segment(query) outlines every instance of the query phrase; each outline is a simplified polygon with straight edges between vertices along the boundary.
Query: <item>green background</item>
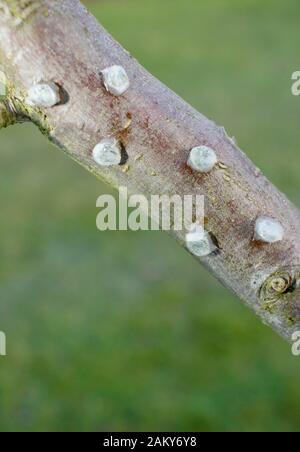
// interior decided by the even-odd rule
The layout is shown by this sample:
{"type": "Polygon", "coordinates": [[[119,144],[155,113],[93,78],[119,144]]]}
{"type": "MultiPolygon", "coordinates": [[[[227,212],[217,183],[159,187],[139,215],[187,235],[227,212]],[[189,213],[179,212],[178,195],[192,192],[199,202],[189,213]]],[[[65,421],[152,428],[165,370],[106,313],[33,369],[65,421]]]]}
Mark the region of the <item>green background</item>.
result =
{"type": "MultiPolygon", "coordinates": [[[[0,329],[6,333],[8,357],[0,357],[0,429],[7,431],[23,430],[180,431],[298,431],[300,426],[300,393],[299,374],[300,358],[293,357],[289,346],[256,319],[237,299],[221,286],[182,249],[164,233],[98,232],[95,225],[97,196],[111,191],[49,144],[32,125],[22,125],[1,131],[0,226],[0,329]]],[[[203,113],[223,125],[261,169],[299,206],[300,132],[299,123],[300,99],[291,95],[291,73],[300,69],[299,52],[299,23],[300,3],[296,0],[249,1],[231,0],[103,0],[86,2],[105,27],[148,69],[203,113]]]]}

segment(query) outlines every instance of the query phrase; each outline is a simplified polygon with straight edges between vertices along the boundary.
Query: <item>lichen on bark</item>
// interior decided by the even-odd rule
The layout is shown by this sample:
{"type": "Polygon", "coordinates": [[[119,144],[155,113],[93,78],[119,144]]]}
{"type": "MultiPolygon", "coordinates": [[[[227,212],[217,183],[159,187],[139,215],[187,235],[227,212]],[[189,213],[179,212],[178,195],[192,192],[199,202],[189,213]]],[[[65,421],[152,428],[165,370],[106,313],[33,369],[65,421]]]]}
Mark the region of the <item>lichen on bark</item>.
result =
{"type": "Polygon", "coordinates": [[[15,121],[14,115],[11,112],[5,103],[6,102],[1,102],[0,105],[0,128],[4,128],[14,123],[15,121]]]}
{"type": "Polygon", "coordinates": [[[28,19],[42,4],[42,0],[0,0],[0,18],[6,20],[11,19],[15,25],[19,25],[28,19]]]}

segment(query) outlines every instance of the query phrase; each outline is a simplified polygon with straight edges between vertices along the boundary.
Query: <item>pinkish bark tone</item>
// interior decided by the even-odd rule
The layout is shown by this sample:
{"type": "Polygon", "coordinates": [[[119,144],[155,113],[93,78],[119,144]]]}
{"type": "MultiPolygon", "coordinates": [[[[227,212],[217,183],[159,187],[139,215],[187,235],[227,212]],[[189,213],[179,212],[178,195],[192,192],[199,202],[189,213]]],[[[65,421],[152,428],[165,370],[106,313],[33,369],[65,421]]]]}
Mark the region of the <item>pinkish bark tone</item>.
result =
{"type": "MultiPolygon", "coordinates": [[[[223,129],[196,111],[150,74],[104,30],[77,0],[4,1],[0,0],[0,57],[8,82],[8,97],[0,108],[0,119],[4,126],[16,120],[32,120],[58,146],[89,171],[116,187],[126,185],[131,193],[179,195],[192,194],[204,194],[206,201],[206,229],[217,238],[220,251],[199,260],[257,314],[266,323],[290,341],[292,333],[300,328],[300,300],[298,286],[300,279],[300,244],[298,238],[300,234],[300,213],[261,173],[238,148],[223,129]],[[92,150],[99,141],[107,137],[116,137],[121,141],[128,155],[127,172],[122,165],[105,169],[97,165],[92,157],[92,150]],[[60,85],[64,93],[64,102],[52,108],[43,109],[30,107],[25,102],[28,89],[38,81],[51,81],[60,85]],[[284,240],[272,244],[263,244],[253,240],[255,221],[262,214],[278,219],[284,228],[284,240]],[[187,165],[189,151],[196,145],[207,145],[216,151],[220,163],[208,174],[195,173],[187,165]],[[101,70],[115,64],[124,66],[130,80],[130,88],[124,95],[117,97],[107,92],[103,84],[101,70]]],[[[174,237],[185,247],[184,232],[173,232],[174,237]]],[[[201,295],[199,283],[199,300],[201,295]]]]}

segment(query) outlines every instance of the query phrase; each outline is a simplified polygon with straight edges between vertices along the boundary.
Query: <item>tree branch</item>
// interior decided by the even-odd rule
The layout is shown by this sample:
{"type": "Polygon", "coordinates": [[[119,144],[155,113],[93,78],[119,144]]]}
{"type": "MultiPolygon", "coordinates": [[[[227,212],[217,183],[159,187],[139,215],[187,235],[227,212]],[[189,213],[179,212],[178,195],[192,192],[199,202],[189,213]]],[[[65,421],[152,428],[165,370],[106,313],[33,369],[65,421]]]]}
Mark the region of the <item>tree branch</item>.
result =
{"type": "MultiPolygon", "coordinates": [[[[4,1],[0,0],[0,57],[10,85],[9,100],[20,118],[30,118],[57,145],[89,171],[116,187],[124,185],[133,193],[170,195],[203,194],[206,199],[206,228],[218,240],[219,252],[199,259],[221,281],[243,300],[260,318],[289,340],[293,332],[300,329],[300,304],[298,287],[300,271],[299,253],[300,213],[261,173],[238,148],[223,129],[196,111],[142,68],[96,21],[77,0],[4,1]],[[121,141],[129,157],[127,171],[121,166],[105,167],[97,165],[92,156],[93,147],[106,137],[114,137],[121,141]],[[55,83],[64,95],[63,101],[52,108],[31,107],[26,100],[30,88],[38,81],[55,83]],[[198,145],[207,145],[217,152],[219,163],[210,173],[203,174],[192,171],[187,162],[190,150],[198,145]],[[130,87],[122,97],[113,95],[104,88],[101,70],[112,65],[123,65],[129,77],[130,87]],[[262,215],[277,219],[284,227],[284,240],[265,244],[253,239],[256,219],[262,215]]],[[[185,233],[176,231],[172,234],[185,247],[185,233]]],[[[1,109],[1,120],[3,125],[7,124],[5,109],[1,109]]]]}

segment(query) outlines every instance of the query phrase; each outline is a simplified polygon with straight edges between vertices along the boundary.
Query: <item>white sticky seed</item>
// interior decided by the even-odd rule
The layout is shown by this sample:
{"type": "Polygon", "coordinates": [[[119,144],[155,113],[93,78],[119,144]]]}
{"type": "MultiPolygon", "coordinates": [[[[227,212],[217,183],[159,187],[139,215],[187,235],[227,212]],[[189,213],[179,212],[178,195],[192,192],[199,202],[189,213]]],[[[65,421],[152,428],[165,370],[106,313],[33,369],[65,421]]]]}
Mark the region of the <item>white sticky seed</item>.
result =
{"type": "Polygon", "coordinates": [[[52,82],[45,82],[41,83],[38,83],[29,88],[27,95],[26,103],[31,106],[35,106],[43,108],[50,108],[60,103],[61,102],[60,89],[56,83],[52,82]]]}
{"type": "Polygon", "coordinates": [[[284,229],[280,222],[273,218],[265,216],[261,216],[256,220],[255,227],[255,231],[254,238],[255,240],[267,243],[274,243],[282,240],[284,236],[284,229]]]}
{"type": "Polygon", "coordinates": [[[216,164],[218,160],[216,154],[214,150],[207,146],[199,146],[193,148],[189,154],[188,163],[189,166],[196,171],[203,173],[209,172],[213,169],[216,164]]]}
{"type": "Polygon", "coordinates": [[[116,96],[121,96],[129,89],[130,83],[128,76],[125,70],[122,66],[116,65],[107,68],[101,71],[103,78],[104,85],[107,91],[116,96]]]}
{"type": "Polygon", "coordinates": [[[217,248],[212,241],[210,236],[208,232],[204,230],[204,228],[198,224],[195,223],[191,225],[189,232],[186,235],[186,245],[188,250],[194,255],[198,257],[204,257],[209,255],[213,253],[217,248]]]}
{"type": "Polygon", "coordinates": [[[95,161],[98,165],[105,166],[111,166],[120,165],[122,158],[122,148],[121,144],[117,139],[113,138],[106,138],[96,145],[93,151],[93,157],[95,161]]]}

